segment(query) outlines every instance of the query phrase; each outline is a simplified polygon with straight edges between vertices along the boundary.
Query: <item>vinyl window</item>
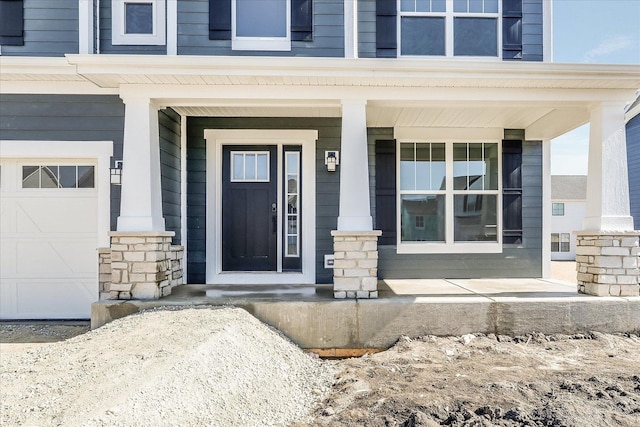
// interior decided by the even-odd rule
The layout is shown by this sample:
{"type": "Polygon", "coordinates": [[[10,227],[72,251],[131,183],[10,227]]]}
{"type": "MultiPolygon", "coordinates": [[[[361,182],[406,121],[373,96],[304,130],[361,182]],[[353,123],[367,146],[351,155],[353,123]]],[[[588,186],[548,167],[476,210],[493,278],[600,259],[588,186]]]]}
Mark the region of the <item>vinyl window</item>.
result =
{"type": "Polygon", "coordinates": [[[291,0],[232,0],[232,50],[256,50],[291,51],[291,0]]]}
{"type": "Polygon", "coordinates": [[[166,41],[166,0],[112,0],[112,45],[165,45],[166,41]]]}

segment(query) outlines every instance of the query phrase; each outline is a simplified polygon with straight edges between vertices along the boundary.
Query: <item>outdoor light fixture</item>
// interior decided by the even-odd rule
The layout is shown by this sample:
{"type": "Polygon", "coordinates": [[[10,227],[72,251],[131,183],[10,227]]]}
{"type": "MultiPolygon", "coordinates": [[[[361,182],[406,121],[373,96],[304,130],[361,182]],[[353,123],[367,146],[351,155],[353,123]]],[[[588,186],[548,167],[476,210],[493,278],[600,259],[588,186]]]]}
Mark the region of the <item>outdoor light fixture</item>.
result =
{"type": "Polygon", "coordinates": [[[327,170],[330,172],[335,172],[337,164],[338,166],[339,164],[339,152],[337,151],[325,151],[325,165],[327,166],[327,170]]]}
{"type": "Polygon", "coordinates": [[[122,181],[122,170],[123,162],[122,160],[118,160],[114,162],[114,167],[110,169],[110,183],[114,185],[121,185],[122,181]]]}

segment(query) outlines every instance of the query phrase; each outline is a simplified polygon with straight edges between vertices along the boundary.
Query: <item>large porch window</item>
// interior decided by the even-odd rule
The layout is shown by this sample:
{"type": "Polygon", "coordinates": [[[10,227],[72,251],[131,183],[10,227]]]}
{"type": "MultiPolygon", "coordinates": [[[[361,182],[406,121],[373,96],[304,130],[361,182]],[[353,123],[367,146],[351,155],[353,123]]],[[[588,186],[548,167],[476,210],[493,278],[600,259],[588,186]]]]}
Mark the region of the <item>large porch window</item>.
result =
{"type": "Polygon", "coordinates": [[[497,252],[501,251],[501,244],[500,147],[498,142],[421,142],[399,141],[398,188],[398,253],[407,253],[497,252]]]}

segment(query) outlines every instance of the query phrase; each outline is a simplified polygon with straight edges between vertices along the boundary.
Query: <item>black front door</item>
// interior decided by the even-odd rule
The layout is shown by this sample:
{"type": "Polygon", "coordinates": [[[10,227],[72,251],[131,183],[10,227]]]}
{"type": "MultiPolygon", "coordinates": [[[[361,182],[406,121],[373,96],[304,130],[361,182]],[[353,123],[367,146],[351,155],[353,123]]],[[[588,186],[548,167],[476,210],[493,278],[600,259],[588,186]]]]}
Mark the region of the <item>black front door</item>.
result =
{"type": "Polygon", "coordinates": [[[223,271],[275,271],[277,267],[277,174],[277,153],[276,146],[223,146],[222,181],[222,257],[223,271]]]}

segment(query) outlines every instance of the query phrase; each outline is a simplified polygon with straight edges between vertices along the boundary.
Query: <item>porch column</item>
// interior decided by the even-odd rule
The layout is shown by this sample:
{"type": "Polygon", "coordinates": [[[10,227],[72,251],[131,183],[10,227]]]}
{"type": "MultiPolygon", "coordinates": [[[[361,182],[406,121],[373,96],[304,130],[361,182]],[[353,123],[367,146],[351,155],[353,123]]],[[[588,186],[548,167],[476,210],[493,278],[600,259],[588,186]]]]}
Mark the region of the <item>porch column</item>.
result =
{"type": "Polygon", "coordinates": [[[165,231],[165,226],[162,210],[158,114],[159,108],[152,103],[149,98],[123,98],[125,105],[125,118],[123,152],[123,164],[120,213],[117,222],[117,231],[165,231]]]}
{"type": "Polygon", "coordinates": [[[590,134],[586,216],[583,222],[583,231],[577,232],[576,264],[578,271],[578,290],[582,293],[601,296],[639,296],[638,250],[638,237],[640,233],[633,231],[633,219],[630,214],[625,130],[624,125],[624,105],[618,103],[604,104],[593,106],[590,113],[590,134]]]}
{"type": "Polygon", "coordinates": [[[340,168],[340,189],[339,216],[337,222],[337,230],[331,232],[334,239],[334,298],[378,298],[377,287],[377,239],[381,232],[373,230],[369,197],[369,177],[367,148],[366,101],[350,101],[342,101],[342,122],[340,168]]]}
{"type": "Polygon", "coordinates": [[[109,269],[111,273],[110,283],[103,286],[105,293],[108,287],[108,297],[112,299],[156,299],[170,294],[173,287],[182,283],[182,265],[183,247],[170,245],[175,232],[166,232],[162,209],[158,113],[159,109],[149,98],[123,97],[125,105],[125,116],[120,216],[117,221],[117,231],[111,233],[111,245],[109,253],[101,253],[101,271],[109,269]]]}

